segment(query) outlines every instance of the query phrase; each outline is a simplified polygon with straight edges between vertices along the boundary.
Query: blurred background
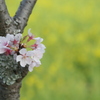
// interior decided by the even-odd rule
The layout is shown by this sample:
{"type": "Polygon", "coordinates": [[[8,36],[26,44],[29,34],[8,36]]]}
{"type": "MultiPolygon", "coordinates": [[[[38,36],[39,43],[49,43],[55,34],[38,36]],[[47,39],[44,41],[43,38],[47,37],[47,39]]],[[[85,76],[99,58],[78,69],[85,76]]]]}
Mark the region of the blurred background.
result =
{"type": "MultiPolygon", "coordinates": [[[[28,74],[23,81],[22,87],[21,90],[21,100],[100,100],[100,0],[37,0],[37,2],[29,20],[27,27],[25,29],[24,34],[27,34],[28,29],[31,28],[31,32],[35,34],[35,36],[44,38],[43,42],[46,46],[46,51],[43,58],[41,60],[42,64],[39,68],[34,68],[34,71],[29,73],[28,74]]],[[[14,15],[18,7],[21,0],[5,0],[6,2],[11,16],[15,16],[14,15]]]]}

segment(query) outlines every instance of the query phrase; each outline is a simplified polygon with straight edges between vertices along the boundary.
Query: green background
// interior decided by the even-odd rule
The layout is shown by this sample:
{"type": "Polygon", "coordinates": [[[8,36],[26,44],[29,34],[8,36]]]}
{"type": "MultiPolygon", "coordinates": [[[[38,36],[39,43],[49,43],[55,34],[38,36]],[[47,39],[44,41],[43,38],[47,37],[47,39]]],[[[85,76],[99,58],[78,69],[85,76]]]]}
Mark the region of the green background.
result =
{"type": "MultiPolygon", "coordinates": [[[[100,0],[37,0],[37,2],[34,9],[32,14],[31,15],[27,26],[25,29],[24,34],[27,34],[28,29],[31,28],[32,33],[34,33],[36,37],[40,37],[45,38],[43,42],[46,46],[46,51],[41,61],[42,65],[38,68],[34,68],[34,71],[29,73],[23,81],[22,87],[21,90],[21,100],[100,100],[100,0]]],[[[18,7],[21,0],[5,0],[7,4],[10,15],[13,17],[18,7]]]]}

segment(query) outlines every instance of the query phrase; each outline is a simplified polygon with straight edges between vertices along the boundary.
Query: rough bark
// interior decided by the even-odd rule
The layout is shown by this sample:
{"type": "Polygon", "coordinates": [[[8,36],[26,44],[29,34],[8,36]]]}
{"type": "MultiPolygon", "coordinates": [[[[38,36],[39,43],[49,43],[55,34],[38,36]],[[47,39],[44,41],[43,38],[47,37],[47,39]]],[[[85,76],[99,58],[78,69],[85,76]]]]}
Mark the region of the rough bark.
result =
{"type": "MultiPolygon", "coordinates": [[[[2,56],[0,53],[0,100],[19,100],[20,95],[19,94],[20,89],[22,80],[27,74],[28,72],[28,68],[27,66],[24,68],[19,65],[19,63],[18,63],[14,60],[12,56],[8,55],[8,56],[3,54],[2,56]]],[[[37,0],[24,0],[21,2],[19,7],[14,17],[13,18],[11,17],[10,16],[7,9],[5,2],[5,0],[0,0],[0,36],[6,36],[6,34],[16,34],[20,32],[23,32],[24,29],[27,24],[27,22],[34,6],[37,0]]]]}
{"type": "Polygon", "coordinates": [[[5,0],[0,0],[0,34],[1,36],[5,36],[6,34],[7,33],[8,33],[9,28],[11,25],[12,21],[9,15],[5,2],[5,0]]]}
{"type": "Polygon", "coordinates": [[[14,83],[13,85],[6,86],[8,85],[1,85],[0,83],[0,100],[19,100],[20,95],[19,95],[21,84],[21,82],[16,83],[18,82],[14,83]]]}
{"type": "Polygon", "coordinates": [[[38,0],[23,0],[20,5],[19,8],[14,17],[14,20],[17,21],[18,25],[19,23],[19,28],[20,28],[22,32],[24,28],[27,24],[28,19],[36,2],[38,0]]]}

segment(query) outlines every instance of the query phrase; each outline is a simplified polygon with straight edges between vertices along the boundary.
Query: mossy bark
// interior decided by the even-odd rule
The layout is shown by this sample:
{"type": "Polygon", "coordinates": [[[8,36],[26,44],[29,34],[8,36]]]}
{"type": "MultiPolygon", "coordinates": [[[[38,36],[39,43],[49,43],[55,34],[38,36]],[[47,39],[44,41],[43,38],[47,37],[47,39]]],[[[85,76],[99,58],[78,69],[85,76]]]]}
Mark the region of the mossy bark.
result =
{"type": "Polygon", "coordinates": [[[19,95],[22,79],[27,75],[28,71],[28,67],[27,66],[25,67],[24,68],[19,65],[20,64],[16,62],[13,58],[13,56],[7,55],[0,55],[0,100],[19,100],[20,95],[19,95]]]}
{"type": "Polygon", "coordinates": [[[12,85],[7,85],[1,84],[3,82],[0,82],[0,96],[0,100],[19,100],[20,95],[19,91],[20,93],[21,82],[17,82],[12,85]]]}

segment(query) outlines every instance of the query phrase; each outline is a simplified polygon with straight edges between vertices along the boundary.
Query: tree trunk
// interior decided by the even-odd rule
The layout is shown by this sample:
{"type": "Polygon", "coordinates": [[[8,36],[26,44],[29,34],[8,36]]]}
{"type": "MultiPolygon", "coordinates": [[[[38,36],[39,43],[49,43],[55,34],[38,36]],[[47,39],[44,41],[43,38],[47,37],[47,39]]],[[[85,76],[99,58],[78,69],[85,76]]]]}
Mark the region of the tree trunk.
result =
{"type": "MultiPolygon", "coordinates": [[[[15,61],[12,56],[8,55],[0,54],[0,100],[19,100],[20,94],[19,94],[21,86],[22,79],[26,76],[28,72],[28,68],[27,66],[25,67],[24,68],[20,66],[20,64],[15,61]]],[[[34,6],[37,0],[22,0],[22,2],[21,2],[19,7],[14,17],[12,19],[10,16],[7,9],[5,2],[5,0],[0,0],[0,36],[6,36],[6,34],[13,34],[22,33],[24,29],[27,24],[27,22],[34,6]]]]}
{"type": "Polygon", "coordinates": [[[19,100],[20,95],[19,95],[21,84],[21,82],[17,82],[12,85],[4,85],[0,84],[0,100],[19,100]]]}

